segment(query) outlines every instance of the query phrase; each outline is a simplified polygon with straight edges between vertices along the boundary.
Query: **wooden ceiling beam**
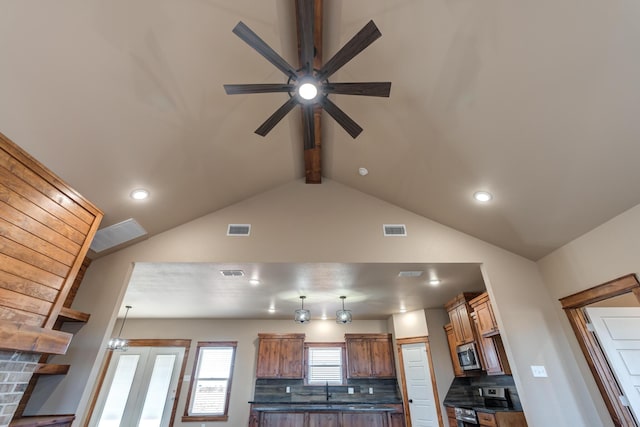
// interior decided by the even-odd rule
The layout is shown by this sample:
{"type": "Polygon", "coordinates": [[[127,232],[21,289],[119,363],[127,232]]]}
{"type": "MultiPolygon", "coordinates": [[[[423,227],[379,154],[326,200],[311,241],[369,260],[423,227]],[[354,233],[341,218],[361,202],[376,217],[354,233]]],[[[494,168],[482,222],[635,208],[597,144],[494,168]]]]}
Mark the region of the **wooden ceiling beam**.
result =
{"type": "MultiPolygon", "coordinates": [[[[321,122],[322,108],[318,104],[314,109],[315,148],[304,150],[305,178],[307,184],[317,184],[321,183],[321,122]]],[[[314,68],[319,70],[322,66],[323,34],[323,0],[296,0],[296,23],[298,43],[298,51],[299,63],[302,64],[301,53],[301,23],[298,18],[299,15],[297,10],[301,1],[309,1],[313,2],[314,18],[314,45],[315,49],[314,62],[314,68]]]]}

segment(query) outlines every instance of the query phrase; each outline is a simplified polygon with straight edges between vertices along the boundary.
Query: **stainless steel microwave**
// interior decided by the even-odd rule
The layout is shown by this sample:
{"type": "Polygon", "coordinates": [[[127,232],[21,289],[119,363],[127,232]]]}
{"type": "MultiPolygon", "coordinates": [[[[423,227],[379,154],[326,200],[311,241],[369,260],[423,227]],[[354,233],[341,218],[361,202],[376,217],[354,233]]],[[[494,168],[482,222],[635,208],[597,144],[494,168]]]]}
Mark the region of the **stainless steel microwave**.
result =
{"type": "Polygon", "coordinates": [[[460,366],[464,370],[470,370],[481,369],[480,361],[478,356],[475,343],[468,343],[457,347],[457,353],[460,366]]]}

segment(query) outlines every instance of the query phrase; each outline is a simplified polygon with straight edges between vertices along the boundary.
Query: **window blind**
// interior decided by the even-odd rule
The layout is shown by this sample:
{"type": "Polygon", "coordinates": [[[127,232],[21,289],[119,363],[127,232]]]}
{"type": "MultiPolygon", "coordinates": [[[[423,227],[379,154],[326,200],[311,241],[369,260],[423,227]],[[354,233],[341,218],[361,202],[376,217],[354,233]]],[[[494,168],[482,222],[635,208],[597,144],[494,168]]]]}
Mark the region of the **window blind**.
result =
{"type": "Polygon", "coordinates": [[[308,384],[324,384],[327,382],[331,384],[342,384],[343,373],[342,362],[342,347],[309,347],[308,352],[308,384]]]}

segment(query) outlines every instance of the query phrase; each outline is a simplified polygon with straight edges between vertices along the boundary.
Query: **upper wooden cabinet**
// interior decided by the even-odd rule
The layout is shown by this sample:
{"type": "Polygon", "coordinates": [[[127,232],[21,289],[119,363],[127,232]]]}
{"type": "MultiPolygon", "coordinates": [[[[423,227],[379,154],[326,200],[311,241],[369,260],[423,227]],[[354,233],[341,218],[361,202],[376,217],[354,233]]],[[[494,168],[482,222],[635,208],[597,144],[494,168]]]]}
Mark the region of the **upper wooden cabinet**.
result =
{"type": "Polygon", "coordinates": [[[347,376],[350,378],[395,378],[395,367],[392,343],[390,334],[345,334],[345,338],[347,359],[347,376]]]}
{"type": "Polygon", "coordinates": [[[99,210],[18,146],[0,134],[0,249],[0,334],[6,337],[1,344],[1,348],[58,354],[65,353],[71,335],[52,330],[79,271],[103,215],[99,210]]]}
{"type": "Polygon", "coordinates": [[[468,302],[476,316],[478,332],[481,336],[491,336],[499,334],[499,330],[488,294],[486,292],[468,302]]]}
{"type": "Polygon", "coordinates": [[[457,348],[456,339],[452,324],[450,323],[444,326],[449,348],[450,355],[455,376],[458,377],[465,376],[465,372],[460,365],[457,354],[457,348]]]}
{"type": "Polygon", "coordinates": [[[259,339],[258,358],[257,362],[256,375],[257,378],[290,378],[300,379],[304,377],[303,363],[304,353],[304,334],[259,334],[259,339]]]}
{"type": "Polygon", "coordinates": [[[471,309],[468,302],[470,300],[478,295],[477,293],[462,293],[457,296],[448,302],[445,307],[448,312],[453,330],[456,345],[460,345],[468,343],[474,342],[475,338],[470,317],[470,313],[471,309]]]}

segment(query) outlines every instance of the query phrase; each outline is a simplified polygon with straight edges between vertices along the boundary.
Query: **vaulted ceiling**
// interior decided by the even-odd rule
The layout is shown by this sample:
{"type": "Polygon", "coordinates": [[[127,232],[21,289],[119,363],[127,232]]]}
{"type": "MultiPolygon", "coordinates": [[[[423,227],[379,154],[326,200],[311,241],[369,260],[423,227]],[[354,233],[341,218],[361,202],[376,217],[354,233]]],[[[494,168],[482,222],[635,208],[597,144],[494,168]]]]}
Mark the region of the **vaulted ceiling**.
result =
{"type": "MultiPolygon", "coordinates": [[[[323,176],[447,225],[534,260],[640,202],[640,181],[637,177],[640,89],[640,57],[638,53],[640,6],[626,1],[589,2],[570,0],[543,0],[532,2],[453,0],[324,0],[324,58],[329,58],[372,18],[384,35],[334,75],[334,81],[393,81],[390,99],[332,95],[337,104],[365,129],[355,141],[330,119],[322,120],[322,172],[323,176]],[[479,205],[470,196],[480,189],[494,193],[493,202],[479,205]],[[358,174],[359,166],[370,170],[365,178],[358,174]]],[[[133,217],[152,235],[304,175],[300,113],[291,113],[264,138],[252,133],[286,98],[286,93],[226,96],[224,83],[284,83],[283,75],[230,31],[242,20],[291,63],[298,63],[293,0],[105,0],[40,2],[33,0],[4,0],[0,20],[0,130],[105,211],[104,227],[133,217]],[[139,204],[128,196],[135,186],[149,188],[152,198],[139,204]]]]}

